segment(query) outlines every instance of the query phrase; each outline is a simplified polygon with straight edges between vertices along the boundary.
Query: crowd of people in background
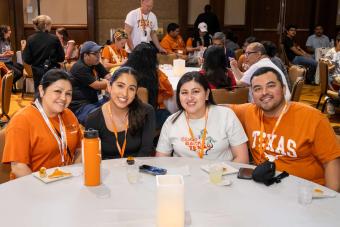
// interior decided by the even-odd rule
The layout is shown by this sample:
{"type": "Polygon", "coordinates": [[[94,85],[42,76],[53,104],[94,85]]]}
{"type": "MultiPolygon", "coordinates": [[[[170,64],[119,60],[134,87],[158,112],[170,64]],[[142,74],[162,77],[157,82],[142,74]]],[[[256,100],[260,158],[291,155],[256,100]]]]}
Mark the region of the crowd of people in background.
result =
{"type": "MultiPolygon", "coordinates": [[[[123,29],[117,29],[113,34],[113,42],[105,47],[90,40],[80,44],[70,38],[65,28],[58,28],[55,35],[51,33],[52,19],[46,15],[40,15],[33,19],[35,33],[27,38],[27,43],[23,51],[23,61],[32,67],[36,96],[33,103],[20,111],[12,118],[7,127],[6,142],[2,162],[11,164],[13,178],[20,177],[38,170],[43,166],[47,168],[80,162],[79,150],[81,146],[82,131],[81,126],[98,130],[101,143],[102,159],[122,158],[130,156],[174,156],[249,163],[248,148],[255,164],[261,164],[265,159],[276,160],[278,170],[290,173],[340,191],[340,147],[327,118],[317,110],[300,103],[290,102],[292,86],[288,77],[287,68],[277,55],[277,47],[272,41],[260,41],[251,36],[244,41],[240,56],[236,56],[237,40],[229,29],[226,36],[221,30],[219,22],[210,5],[205,6],[204,11],[195,21],[193,34],[185,41],[180,34],[180,25],[171,22],[167,27],[167,33],[160,42],[157,36],[158,23],[157,17],[152,11],[154,0],[140,0],[140,6],[127,14],[123,29]],[[175,89],[159,66],[156,54],[168,54],[185,60],[187,66],[201,67],[200,71],[184,73],[175,89]],[[233,90],[240,86],[249,88],[249,104],[221,106],[215,104],[211,89],[223,88],[233,90]],[[174,96],[177,102],[178,112],[171,114],[164,103],[174,96]],[[148,94],[147,103],[142,103],[137,94],[139,87],[145,87],[148,94]],[[70,64],[70,70],[59,69],[66,63],[70,64]],[[15,140],[20,136],[20,142],[15,140]]],[[[320,25],[315,27],[315,34],[309,37],[304,50],[294,42],[298,27],[289,24],[282,43],[289,61],[293,64],[303,65],[308,68],[307,82],[314,85],[317,63],[312,56],[317,48],[331,46],[320,25]]],[[[13,53],[9,39],[11,33],[10,26],[0,26],[0,62],[13,71],[16,82],[23,74],[23,66],[12,62],[13,53]]],[[[339,75],[340,37],[336,36],[335,46],[326,56],[334,67],[333,75],[339,75]]],[[[329,102],[337,105],[336,99],[329,102]]]]}

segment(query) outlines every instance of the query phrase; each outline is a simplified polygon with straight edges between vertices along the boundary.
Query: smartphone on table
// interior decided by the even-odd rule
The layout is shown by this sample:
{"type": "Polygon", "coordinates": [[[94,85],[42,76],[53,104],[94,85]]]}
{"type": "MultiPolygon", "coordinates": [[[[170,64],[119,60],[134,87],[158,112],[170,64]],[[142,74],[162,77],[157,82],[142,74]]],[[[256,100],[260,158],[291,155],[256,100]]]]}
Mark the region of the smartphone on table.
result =
{"type": "Polygon", "coordinates": [[[164,175],[168,172],[167,171],[166,169],[153,166],[147,165],[142,165],[139,167],[139,171],[145,173],[147,173],[153,175],[164,175]]]}
{"type": "Polygon", "coordinates": [[[240,179],[250,179],[248,180],[252,179],[252,176],[254,169],[248,168],[240,168],[237,176],[240,179]]]}

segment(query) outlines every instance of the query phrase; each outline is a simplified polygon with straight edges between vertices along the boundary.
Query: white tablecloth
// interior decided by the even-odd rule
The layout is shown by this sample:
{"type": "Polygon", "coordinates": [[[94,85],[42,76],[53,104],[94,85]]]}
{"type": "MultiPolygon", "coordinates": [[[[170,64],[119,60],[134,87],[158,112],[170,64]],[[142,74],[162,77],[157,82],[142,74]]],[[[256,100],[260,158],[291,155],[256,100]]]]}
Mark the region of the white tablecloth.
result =
{"type": "MultiPolygon", "coordinates": [[[[0,185],[0,208],[1,226],[22,227],[91,227],[95,226],[102,227],[133,227],[155,227],[156,191],[156,181],[154,176],[143,174],[141,182],[137,184],[129,184],[126,175],[125,159],[102,161],[102,185],[97,187],[84,187],[82,175],[47,184],[42,182],[31,175],[0,185]]],[[[293,176],[283,179],[281,183],[268,187],[250,180],[238,180],[235,174],[226,177],[233,181],[232,186],[216,186],[209,183],[208,174],[200,169],[202,164],[207,164],[206,160],[186,158],[140,158],[138,163],[149,164],[169,169],[189,166],[191,176],[184,176],[185,194],[185,208],[191,216],[191,222],[190,227],[215,227],[236,226],[240,227],[269,226],[320,226],[324,227],[333,226],[339,226],[340,202],[339,193],[336,198],[313,199],[312,203],[306,206],[300,205],[297,201],[297,194],[298,182],[302,180],[293,176]]],[[[241,165],[233,164],[236,168],[241,165]]]]}
{"type": "MultiPolygon", "coordinates": [[[[173,88],[174,92],[175,94],[176,92],[177,85],[181,77],[177,76],[174,76],[173,67],[170,65],[161,65],[160,68],[160,70],[166,74],[173,88]]],[[[178,110],[177,105],[176,99],[176,95],[173,96],[173,97],[165,101],[166,108],[172,113],[174,113],[178,110]]],[[[185,72],[198,71],[200,70],[200,68],[192,67],[185,67],[185,72]]]]}

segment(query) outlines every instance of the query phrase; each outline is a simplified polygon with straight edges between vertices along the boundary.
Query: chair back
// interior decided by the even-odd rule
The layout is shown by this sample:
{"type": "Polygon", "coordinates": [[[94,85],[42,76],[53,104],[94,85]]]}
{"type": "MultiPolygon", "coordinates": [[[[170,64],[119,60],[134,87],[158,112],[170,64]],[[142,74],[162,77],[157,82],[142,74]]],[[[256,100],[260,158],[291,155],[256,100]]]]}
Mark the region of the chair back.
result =
{"type": "Polygon", "coordinates": [[[233,89],[235,90],[229,91],[223,88],[217,89],[212,89],[212,92],[213,98],[216,104],[240,104],[247,103],[248,101],[249,88],[247,87],[241,87],[237,88],[233,89]]]}
{"type": "Polygon", "coordinates": [[[279,47],[280,51],[279,49],[280,53],[280,57],[282,61],[283,61],[285,65],[290,66],[292,65],[288,58],[286,53],[285,50],[284,46],[281,42],[279,45],[280,49],[279,47]]]}
{"type": "Polygon", "coordinates": [[[320,60],[319,63],[319,69],[320,87],[320,91],[322,95],[325,95],[327,93],[328,85],[328,66],[326,62],[322,60],[320,60]]]}
{"type": "Polygon", "coordinates": [[[137,91],[137,95],[140,100],[144,103],[148,103],[148,91],[147,89],[143,87],[139,87],[137,91]]]}
{"type": "Polygon", "coordinates": [[[236,49],[234,52],[235,56],[235,60],[237,60],[238,62],[238,60],[243,53],[243,49],[236,49]]]}
{"type": "Polygon", "coordinates": [[[1,96],[1,109],[2,113],[1,114],[6,116],[9,119],[8,115],[10,106],[10,102],[11,98],[13,81],[13,76],[12,72],[8,72],[2,79],[1,96]]]}
{"type": "Polygon", "coordinates": [[[28,77],[33,78],[33,73],[31,65],[27,64],[28,63],[23,63],[24,71],[25,69],[26,75],[24,76],[28,77]]]}
{"type": "Polygon", "coordinates": [[[303,78],[301,79],[305,80],[306,72],[307,71],[305,67],[298,65],[293,65],[289,67],[288,72],[290,83],[291,84],[293,85],[299,78],[303,78]]]}
{"type": "Polygon", "coordinates": [[[175,54],[159,54],[158,52],[157,57],[158,62],[161,66],[161,64],[171,64],[171,65],[173,64],[173,60],[178,58],[177,57],[175,54]]]}
{"type": "Polygon", "coordinates": [[[0,130],[0,184],[8,181],[9,180],[10,170],[11,172],[10,165],[8,164],[2,164],[1,159],[2,161],[3,152],[5,144],[5,130],[4,128],[0,130]]]}
{"type": "Polygon", "coordinates": [[[298,77],[298,78],[293,85],[292,90],[291,97],[291,101],[293,101],[298,102],[300,99],[301,94],[304,83],[304,79],[302,77],[298,77]]]}

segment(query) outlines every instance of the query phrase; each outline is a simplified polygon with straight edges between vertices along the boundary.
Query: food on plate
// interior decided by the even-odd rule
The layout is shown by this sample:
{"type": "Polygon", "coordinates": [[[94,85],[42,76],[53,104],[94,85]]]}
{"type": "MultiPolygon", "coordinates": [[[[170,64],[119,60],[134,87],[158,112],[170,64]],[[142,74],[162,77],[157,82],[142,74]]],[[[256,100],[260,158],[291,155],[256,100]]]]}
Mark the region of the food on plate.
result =
{"type": "Polygon", "coordinates": [[[323,194],[323,191],[320,189],[316,189],[318,188],[314,189],[315,194],[316,193],[323,194]]]}
{"type": "Polygon", "coordinates": [[[45,167],[41,167],[39,171],[39,176],[42,178],[46,177],[47,173],[46,175],[46,168],[45,167]]]}
{"type": "Polygon", "coordinates": [[[48,175],[49,180],[50,179],[54,178],[58,178],[62,177],[71,176],[71,173],[62,171],[60,168],[56,168],[52,174],[48,175]]]}

